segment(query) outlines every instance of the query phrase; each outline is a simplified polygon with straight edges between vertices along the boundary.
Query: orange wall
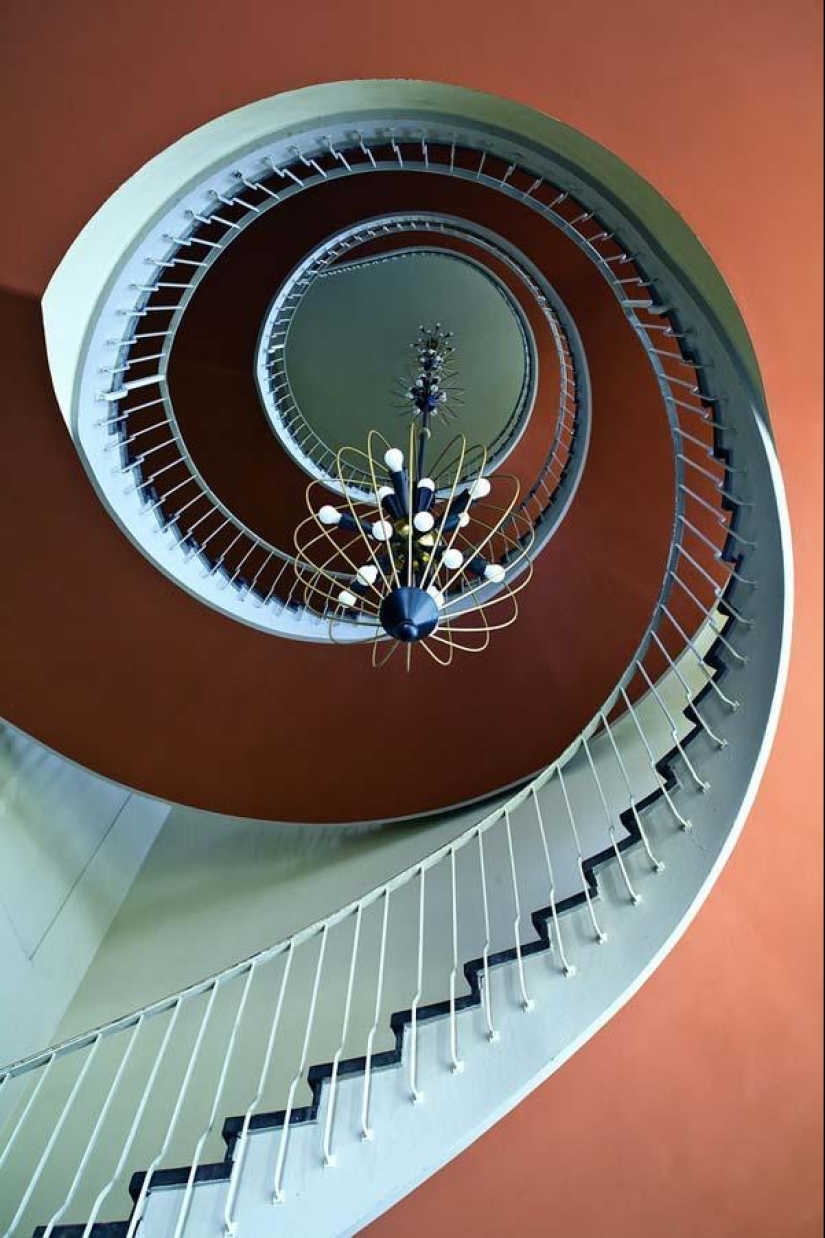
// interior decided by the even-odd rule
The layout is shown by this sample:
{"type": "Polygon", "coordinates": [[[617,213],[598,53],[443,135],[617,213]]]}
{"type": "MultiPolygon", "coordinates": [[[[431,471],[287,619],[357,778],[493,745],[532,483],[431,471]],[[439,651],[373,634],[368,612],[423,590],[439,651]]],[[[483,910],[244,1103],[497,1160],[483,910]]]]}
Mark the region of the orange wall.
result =
{"type": "Polygon", "coordinates": [[[74,0],[21,6],[6,1],[1,19],[5,184],[0,206],[0,274],[12,287],[39,292],[74,231],[132,169],[178,134],[235,105],[306,82],[356,76],[430,76],[497,91],[551,112],[602,141],[653,181],[692,224],[722,268],[746,317],[761,362],[789,491],[798,573],[797,619],[789,689],[773,759],[743,840],[703,912],[679,948],[633,1003],[565,1068],[464,1155],[371,1228],[374,1238],[456,1234],[542,1236],[566,1229],[589,1238],[812,1238],[821,1233],[821,652],[822,621],[821,530],[821,4],[816,0],[709,0],[665,7],[650,0],[559,6],[533,0],[374,5],[341,0],[297,6],[286,14],[269,0],[248,0],[244,6],[149,0],[133,11],[74,0]],[[32,194],[60,205],[50,230],[24,228],[32,194]],[[141,124],[146,98],[169,119],[166,128],[141,124]]]}

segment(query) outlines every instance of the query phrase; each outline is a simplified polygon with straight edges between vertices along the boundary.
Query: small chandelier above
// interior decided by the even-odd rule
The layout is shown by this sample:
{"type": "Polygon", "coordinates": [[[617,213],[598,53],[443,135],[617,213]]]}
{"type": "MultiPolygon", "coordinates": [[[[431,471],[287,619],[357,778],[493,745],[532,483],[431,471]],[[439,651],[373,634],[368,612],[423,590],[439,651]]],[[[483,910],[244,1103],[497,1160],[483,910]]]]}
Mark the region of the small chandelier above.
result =
{"type": "Polygon", "coordinates": [[[456,651],[480,652],[488,646],[491,632],[509,626],[518,616],[517,594],[529,580],[533,570],[528,554],[533,538],[532,524],[515,509],[520,489],[515,477],[497,474],[485,476],[487,453],[484,447],[468,449],[464,436],[454,438],[428,470],[426,459],[433,419],[455,416],[454,351],[450,336],[438,324],[432,329],[422,327],[416,345],[418,369],[398,385],[413,414],[406,454],[375,431],[369,433],[366,452],[344,447],[336,457],[337,480],[343,493],[344,505],[316,504],[317,481],[306,489],[310,516],[296,529],[297,573],[303,584],[305,605],[329,618],[332,639],[338,624],[356,624],[374,629],[373,665],[384,665],[400,645],[406,646],[408,669],[414,646],[419,646],[438,663],[449,666],[456,651]],[[365,482],[356,488],[351,477],[362,476],[365,482]],[[511,582],[517,571],[521,575],[516,587],[511,582]]]}

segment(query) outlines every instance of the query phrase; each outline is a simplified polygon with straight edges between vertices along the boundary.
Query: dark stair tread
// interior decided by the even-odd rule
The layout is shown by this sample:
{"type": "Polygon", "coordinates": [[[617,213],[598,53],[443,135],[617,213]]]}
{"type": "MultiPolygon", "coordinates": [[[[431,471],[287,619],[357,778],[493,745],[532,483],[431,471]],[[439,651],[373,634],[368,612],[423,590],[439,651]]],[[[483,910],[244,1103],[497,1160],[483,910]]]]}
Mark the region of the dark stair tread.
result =
{"type": "MultiPolygon", "coordinates": [[[[129,1220],[113,1222],[96,1222],[90,1232],[90,1238],[125,1238],[128,1231],[129,1220]]],[[[79,1224],[59,1225],[51,1230],[52,1238],[82,1238],[85,1228],[84,1222],[79,1224]]],[[[45,1226],[39,1226],[34,1231],[33,1238],[43,1238],[46,1228],[45,1226]]]]}
{"type": "MultiPolygon", "coordinates": [[[[191,1166],[157,1169],[152,1176],[151,1189],[181,1185],[185,1185],[189,1177],[191,1166]]],[[[202,1182],[228,1180],[231,1174],[232,1164],[228,1158],[222,1162],[200,1164],[195,1173],[194,1184],[202,1182]]],[[[137,1202],[146,1176],[146,1171],[138,1171],[131,1176],[128,1189],[133,1202],[137,1202]]]]}

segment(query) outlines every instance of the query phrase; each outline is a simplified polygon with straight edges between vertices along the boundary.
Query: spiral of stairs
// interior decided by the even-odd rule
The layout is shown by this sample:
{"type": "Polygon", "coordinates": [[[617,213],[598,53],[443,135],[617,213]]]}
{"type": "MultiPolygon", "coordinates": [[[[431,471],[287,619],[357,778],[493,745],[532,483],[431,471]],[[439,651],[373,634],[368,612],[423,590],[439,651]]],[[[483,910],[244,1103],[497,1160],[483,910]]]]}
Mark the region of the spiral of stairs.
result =
{"type": "Polygon", "coordinates": [[[92,715],[125,645],[108,616],[76,638],[91,708],[80,726],[34,686],[15,695],[11,721],[98,773],[166,800],[233,814],[317,824],[437,819],[441,834],[381,881],[238,962],[0,1069],[0,1232],[66,1238],[353,1234],[464,1148],[563,1063],[633,995],[685,930],[729,856],[753,801],[774,734],[787,666],[792,600],[789,533],[782,482],[757,369],[735,306],[713,265],[677,215],[625,166],[544,116],[494,97],[428,82],[360,81],[298,90],[229,113],[167,148],[111,196],[71,245],[43,296],[46,353],[58,406],[102,508],[141,554],[128,560],[140,581],[162,580],[156,603],[129,621],[135,644],[118,668],[133,685],[100,730],[92,715]],[[509,297],[523,326],[526,377],[511,421],[488,447],[495,466],[518,476],[534,571],[517,624],[477,660],[372,672],[357,628],[343,648],[330,642],[329,614],[301,596],[292,542],[309,475],[335,488],[334,451],[311,424],[278,355],[307,293],[357,260],[387,262],[401,250],[470,260],[509,297]],[[372,724],[373,700],[404,724],[397,743],[372,724]],[[370,702],[349,734],[341,702],[370,702]],[[199,685],[208,664],[209,720],[199,685]]]}

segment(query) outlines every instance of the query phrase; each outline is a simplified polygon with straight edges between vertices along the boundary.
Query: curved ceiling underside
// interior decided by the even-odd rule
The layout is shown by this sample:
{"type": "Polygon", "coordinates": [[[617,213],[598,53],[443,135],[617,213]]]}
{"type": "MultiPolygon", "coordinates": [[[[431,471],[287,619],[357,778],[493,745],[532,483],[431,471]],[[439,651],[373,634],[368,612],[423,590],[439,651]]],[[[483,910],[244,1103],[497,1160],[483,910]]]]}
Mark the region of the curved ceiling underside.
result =
{"type": "MultiPolygon", "coordinates": [[[[277,444],[257,400],[251,364],[259,324],[277,283],[308,248],[340,224],[391,209],[427,209],[467,215],[502,232],[543,269],[579,326],[592,377],[593,419],[589,459],[571,511],[539,560],[516,626],[498,634],[484,655],[462,657],[448,670],[421,662],[409,676],[400,663],[374,672],[364,647],[342,648],[276,639],[226,619],[181,592],[151,568],[114,527],[83,476],[50,394],[36,306],[6,297],[3,335],[21,398],[14,413],[17,463],[7,483],[28,548],[21,546],[22,582],[29,603],[9,613],[2,656],[3,708],[10,720],[81,763],[149,793],[216,811],[274,819],[315,822],[403,817],[480,797],[531,773],[567,745],[598,708],[630,659],[658,596],[670,537],[674,490],[670,438],[657,387],[643,351],[600,275],[573,245],[524,207],[496,199],[482,187],[386,173],[371,183],[328,185],[306,193],[291,217],[274,211],[231,247],[192,300],[173,352],[169,384],[183,431],[199,466],[220,497],[259,533],[289,535],[303,509],[304,476],[277,444]]],[[[535,434],[511,458],[536,451],[535,434]]]]}

